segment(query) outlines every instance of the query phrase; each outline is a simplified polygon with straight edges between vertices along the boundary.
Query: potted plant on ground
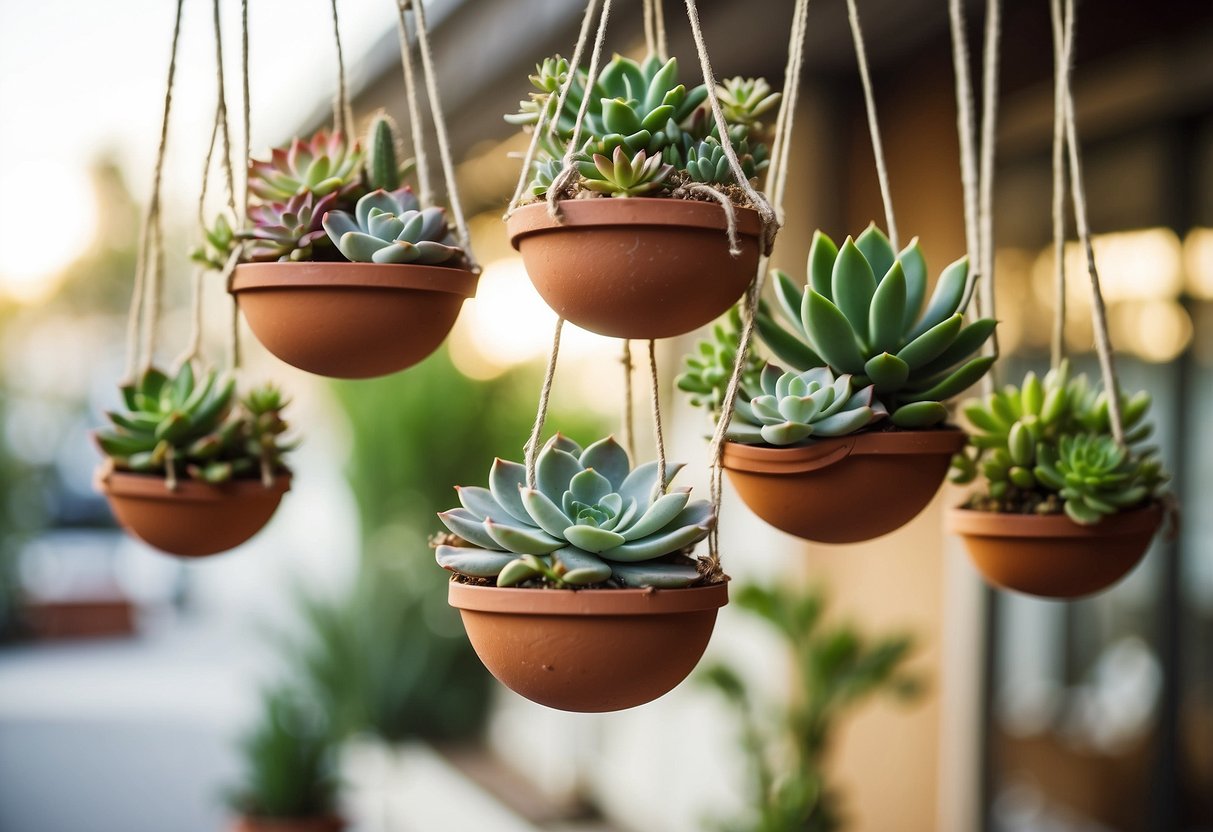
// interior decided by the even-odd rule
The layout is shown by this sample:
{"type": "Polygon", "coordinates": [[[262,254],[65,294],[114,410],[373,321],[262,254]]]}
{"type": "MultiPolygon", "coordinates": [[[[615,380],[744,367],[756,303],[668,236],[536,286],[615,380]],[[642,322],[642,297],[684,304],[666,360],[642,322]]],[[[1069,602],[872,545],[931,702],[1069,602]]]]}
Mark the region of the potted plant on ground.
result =
{"type": "Polygon", "coordinates": [[[210,370],[200,373],[189,360],[171,377],[155,368],[146,369],[137,382],[121,387],[125,410],[106,413],[113,426],[93,434],[107,461],[98,474],[98,488],[107,498],[119,523],[138,538],[167,553],[188,557],[211,555],[234,548],[256,534],[270,519],[292,480],[283,458],[295,445],[283,441],[288,427],[280,413],[287,404],[277,388],[266,384],[237,400],[235,381],[210,370]]]}
{"type": "Polygon", "coordinates": [[[759,213],[731,172],[722,142],[731,142],[746,177],[753,180],[768,164],[760,119],[780,101],[764,80],[736,78],[724,82],[717,92],[730,128],[722,139],[705,103],[709,91],[702,85],[689,89],[679,83],[676,58],[663,62],[653,55],[640,62],[616,55],[587,89],[587,72],[577,69],[559,114],[555,112],[570,68],[559,56],[544,60],[530,80],[537,90],[507,120],[538,132],[533,178],[528,189],[533,201],[510,212],[507,225],[512,245],[520,252],[535,288],[560,316],[584,328],[607,336],[649,339],[683,334],[711,321],[731,306],[748,286],[756,269],[764,232],[759,213]],[[576,176],[561,176],[566,149],[577,133],[579,145],[572,158],[576,176]],[[584,100],[585,112],[578,132],[576,123],[584,100]],[[736,246],[725,231],[732,226],[736,246]]]}
{"type": "MultiPolygon", "coordinates": [[[[774,272],[777,304],[792,329],[785,329],[764,309],[757,314],[758,333],[770,352],[795,370],[785,374],[772,364],[758,374],[753,366],[743,380],[722,462],[744,502],[760,517],[782,530],[810,540],[833,543],[857,542],[881,536],[906,524],[930,502],[946,474],[950,458],[965,442],[964,432],[944,424],[948,414],[944,402],[964,391],[987,372],[995,357],[976,355],[996,325],[991,318],[963,324],[968,298],[968,261],[964,257],[943,270],[930,299],[926,300],[927,268],[916,239],[898,254],[881,231],[873,225],[838,248],[828,236],[816,231],[810,250],[807,285],[802,288],[783,272],[774,272]]],[[[678,386],[718,412],[739,342],[734,329],[722,328],[690,358],[678,386]]]]}
{"type": "Polygon", "coordinates": [[[1071,378],[1067,361],[1041,379],[1029,372],[1022,383],[965,404],[964,413],[974,429],[967,449],[953,458],[952,481],[965,485],[981,479],[981,486],[962,507],[950,510],[950,529],[961,534],[977,568],[993,585],[1050,598],[1073,598],[1092,594],[1116,583],[1140,561],[1163,518],[1162,489],[1168,479],[1153,448],[1140,445],[1153,431],[1146,418],[1152,398],[1145,392],[1120,397],[1126,445],[1118,445],[1112,435],[1106,390],[1095,390],[1084,374],[1071,378]]]}
{"type": "Polygon", "coordinates": [[[633,469],[627,452],[610,436],[584,448],[557,433],[537,455],[532,483],[524,465],[497,459],[489,472],[489,487],[458,487],[461,506],[438,515],[451,533],[435,541],[437,563],[454,574],[449,585],[449,602],[459,609],[473,647],[493,675],[516,692],[549,707],[582,712],[612,711],[643,704],[669,691],[689,674],[707,646],[719,607],[727,601],[726,579],[715,566],[690,558],[694,545],[708,535],[716,520],[707,501],[690,501],[689,489],[668,488],[681,466],[648,462],[633,469]]]}
{"type": "Polygon", "coordinates": [[[232,832],[340,832],[347,825],[337,813],[338,785],[335,764],[336,744],[329,732],[325,714],[288,688],[277,688],[265,692],[261,719],[241,743],[246,769],[244,785],[230,794],[231,807],[239,813],[232,832]]]}
{"type": "Polygon", "coordinates": [[[293,366],[322,375],[345,378],[364,378],[395,372],[419,362],[439,345],[455,322],[464,299],[473,295],[478,277],[450,233],[442,207],[421,206],[404,180],[411,163],[400,164],[392,121],[380,114],[371,124],[365,155],[358,142],[349,144],[340,132],[318,131],[307,143],[297,138],[287,147],[274,149],[269,161],[250,160],[248,187],[256,200],[249,210],[250,227],[233,231],[222,217],[208,235],[209,249],[196,254],[203,262],[224,263],[235,245],[244,244],[241,264],[237,266],[230,286],[255,335],[272,353],[293,366]]]}

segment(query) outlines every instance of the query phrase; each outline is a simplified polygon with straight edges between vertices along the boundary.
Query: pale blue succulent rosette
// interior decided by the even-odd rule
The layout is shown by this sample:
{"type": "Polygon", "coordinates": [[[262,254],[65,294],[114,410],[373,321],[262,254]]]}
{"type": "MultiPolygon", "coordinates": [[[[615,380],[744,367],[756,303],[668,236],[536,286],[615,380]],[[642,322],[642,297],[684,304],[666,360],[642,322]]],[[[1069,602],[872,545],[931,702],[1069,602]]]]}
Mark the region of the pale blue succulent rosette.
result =
{"type": "Polygon", "coordinates": [[[887,410],[875,395],[875,387],[870,384],[856,391],[851,374],[836,376],[827,367],[820,367],[801,372],[785,372],[778,366],[768,363],[759,378],[761,394],[748,399],[743,394],[737,399],[733,418],[726,436],[729,440],[745,444],[783,446],[797,445],[816,440],[841,437],[858,432],[887,417],[887,410]]]}
{"type": "Polygon", "coordinates": [[[435,557],[440,566],[465,578],[494,581],[499,588],[533,583],[566,587],[594,585],[671,588],[692,586],[703,579],[687,552],[710,533],[716,519],[707,500],[690,501],[690,489],[669,489],[669,483],[683,466],[671,463],[661,482],[658,462],[647,462],[633,469],[627,452],[610,436],[585,448],[557,433],[537,455],[534,488],[527,484],[526,468],[523,464],[497,459],[490,470],[489,487],[458,487],[461,506],[438,514],[448,529],[468,545],[438,545],[435,557]]]}
{"type": "Polygon", "coordinates": [[[451,238],[443,209],[439,207],[421,208],[411,189],[404,187],[390,192],[380,189],[367,193],[357,201],[354,214],[338,210],[326,212],[322,221],[325,231],[342,254],[351,262],[385,264],[458,265],[463,258],[463,252],[451,238]]]}

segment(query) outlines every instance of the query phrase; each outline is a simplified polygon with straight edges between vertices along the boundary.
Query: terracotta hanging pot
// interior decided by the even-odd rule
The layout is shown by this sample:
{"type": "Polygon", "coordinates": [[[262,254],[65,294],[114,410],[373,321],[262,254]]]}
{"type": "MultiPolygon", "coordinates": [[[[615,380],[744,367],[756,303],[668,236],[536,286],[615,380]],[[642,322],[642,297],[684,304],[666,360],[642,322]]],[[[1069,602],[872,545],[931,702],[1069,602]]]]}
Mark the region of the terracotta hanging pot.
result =
{"type": "Polygon", "coordinates": [[[726,442],[722,462],[744,503],[764,521],[786,532],[808,540],[826,543],[851,543],[873,539],[900,528],[920,513],[929,503],[944,480],[952,456],[965,444],[965,432],[954,428],[934,430],[861,433],[790,448],[774,448],[726,442]]]}
{"type": "Polygon", "coordinates": [[[200,557],[227,551],[249,540],[267,524],[290,485],[290,475],[279,475],[268,489],[258,480],[240,480],[217,486],[191,480],[181,480],[176,490],[170,492],[162,476],[118,472],[111,472],[98,477],[97,489],[105,495],[117,520],[128,532],[154,547],[168,553],[184,557],[200,557]]]}
{"type": "Polygon", "coordinates": [[[756,272],[762,223],[756,210],[736,208],[739,257],[729,255],[724,208],[715,203],[669,198],[599,198],[560,201],[562,221],[551,218],[545,201],[521,207],[511,215],[506,225],[512,245],[521,253],[527,271],[537,291],[554,311],[575,325],[606,336],[633,339],[663,338],[684,334],[710,322],[730,308],[745,291],[756,272]]]}
{"type": "Polygon", "coordinates": [[[948,529],[963,538],[975,566],[987,581],[1002,588],[1045,598],[1070,599],[1091,595],[1112,586],[1130,572],[1142,559],[1162,521],[1163,513],[1161,506],[1153,504],[1142,508],[1107,516],[1094,526],[1079,525],[1064,515],[1036,515],[1010,514],[955,508],[948,513],[948,529]]]}
{"type": "Polygon", "coordinates": [[[638,706],[660,697],[682,682],[696,666],[710,639],[719,608],[727,602],[727,583],[684,589],[602,589],[568,590],[501,588],[452,582],[449,586],[449,604],[459,609],[472,646],[488,670],[507,687],[535,702],[560,710],[579,712],[609,712],[638,706]]]}
{"type": "Polygon", "coordinates": [[[342,832],[346,827],[346,822],[341,818],[334,816],[314,818],[275,819],[269,818],[256,818],[244,816],[237,819],[232,828],[232,832],[342,832]]]}
{"type": "Polygon", "coordinates": [[[292,366],[323,376],[342,378],[367,378],[393,373],[416,364],[434,351],[445,338],[457,318],[464,299],[474,296],[478,275],[464,269],[434,266],[333,262],[247,263],[236,268],[231,288],[255,336],[271,353],[292,366]]]}

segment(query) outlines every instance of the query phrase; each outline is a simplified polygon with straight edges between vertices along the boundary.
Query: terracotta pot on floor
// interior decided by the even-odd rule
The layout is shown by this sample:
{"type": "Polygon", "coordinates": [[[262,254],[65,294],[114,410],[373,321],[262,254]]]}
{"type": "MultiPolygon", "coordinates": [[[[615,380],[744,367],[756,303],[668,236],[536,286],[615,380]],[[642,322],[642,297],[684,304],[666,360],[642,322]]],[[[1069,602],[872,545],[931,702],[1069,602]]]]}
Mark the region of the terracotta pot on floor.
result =
{"type": "Polygon", "coordinates": [[[450,582],[448,602],[459,610],[473,648],[490,672],[507,687],[533,701],[557,709],[576,712],[608,712],[634,707],[659,698],[683,681],[698,663],[712,634],[718,609],[727,602],[727,583],[684,589],[603,589],[569,590],[501,588],[450,582]]]}
{"type": "Polygon", "coordinates": [[[432,353],[446,337],[459,314],[464,299],[474,296],[478,275],[465,269],[431,266],[336,262],[271,263],[245,263],[236,268],[231,288],[255,336],[271,353],[292,366],[320,375],[338,378],[367,378],[393,373],[414,365],[432,353]]]}
{"type": "Polygon", "coordinates": [[[341,818],[334,816],[316,818],[282,819],[239,817],[232,826],[232,832],[342,832],[346,827],[346,822],[341,818]]]}
{"type": "Polygon", "coordinates": [[[790,448],[754,446],[731,442],[725,444],[723,463],[736,490],[749,508],[767,523],[806,540],[827,543],[851,543],[869,540],[894,531],[909,522],[928,505],[944,480],[951,458],[966,442],[965,432],[952,428],[934,430],[861,433],[790,448]]]}
{"type": "Polygon", "coordinates": [[[1152,505],[1106,517],[1094,526],[1079,525],[1063,514],[1042,516],[978,511],[960,508],[951,509],[948,514],[948,529],[963,538],[975,566],[987,581],[1002,588],[1044,598],[1067,599],[1083,597],[1103,590],[1118,582],[1140,562],[1161,522],[1163,514],[1161,505],[1152,505]]]}
{"type": "Polygon", "coordinates": [[[97,488],[106,497],[117,520],[128,532],[154,547],[168,553],[184,557],[200,557],[227,551],[249,540],[267,524],[290,485],[290,475],[279,475],[268,489],[258,480],[241,480],[218,486],[182,479],[175,491],[169,491],[162,476],[111,471],[98,477],[97,488]]]}
{"type": "Polygon", "coordinates": [[[724,210],[719,204],[672,198],[598,198],[560,201],[562,221],[551,218],[545,201],[521,207],[511,215],[506,225],[512,245],[521,253],[528,274],[540,295],[557,314],[580,327],[606,336],[634,339],[664,338],[684,334],[712,321],[736,303],[754,277],[759,256],[761,225],[757,211],[737,207],[736,216],[740,256],[729,255],[724,210]]]}

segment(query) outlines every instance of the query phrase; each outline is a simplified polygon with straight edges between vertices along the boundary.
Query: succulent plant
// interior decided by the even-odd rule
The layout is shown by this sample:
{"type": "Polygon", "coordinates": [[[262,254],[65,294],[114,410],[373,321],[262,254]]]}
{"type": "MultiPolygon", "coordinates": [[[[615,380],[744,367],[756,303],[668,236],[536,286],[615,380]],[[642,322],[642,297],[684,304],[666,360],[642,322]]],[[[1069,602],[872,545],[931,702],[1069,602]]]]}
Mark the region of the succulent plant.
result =
{"type": "Polygon", "coordinates": [[[1105,516],[1140,505],[1153,496],[1165,479],[1158,460],[1149,455],[1139,457],[1120,445],[1109,435],[1086,433],[1062,436],[1055,447],[1043,442],[1037,447],[1037,463],[1034,470],[1035,477],[1044,486],[1058,493],[1063,500],[1065,513],[1076,523],[1084,525],[1096,524],[1105,516]]]}
{"type": "Polygon", "coordinates": [[[577,586],[609,582],[614,585],[668,587],[687,586],[701,579],[695,564],[682,554],[707,535],[716,520],[707,501],[689,501],[689,489],[666,490],[681,466],[670,465],[661,484],[656,461],[633,468],[626,452],[611,436],[584,448],[558,433],[539,453],[536,464],[536,488],[527,487],[525,466],[497,458],[490,471],[489,488],[467,487],[457,488],[462,506],[439,514],[443,524],[467,546],[439,545],[435,556],[442,567],[469,578],[495,580],[497,586],[506,587],[531,582],[561,586],[577,586]]]}
{"type": "Polygon", "coordinates": [[[716,92],[728,123],[742,125],[752,128],[760,127],[760,118],[776,107],[782,98],[781,93],[773,92],[768,82],[763,78],[754,78],[734,77],[717,84],[716,92]]]}
{"type": "Polygon", "coordinates": [[[1095,506],[1122,508],[1144,501],[1144,497],[1125,502],[1139,493],[1134,489],[1125,493],[1115,489],[1108,500],[1101,496],[1108,485],[1097,472],[1107,463],[1114,474],[1129,472],[1128,487],[1144,486],[1152,497],[1166,478],[1153,450],[1136,447],[1151,434],[1151,425],[1145,420],[1151,401],[1147,392],[1121,398],[1121,413],[1128,447],[1121,456],[1115,442],[1104,448],[1111,436],[1106,392],[1094,389],[1085,375],[1071,377],[1068,361],[1041,379],[1029,371],[1020,387],[1010,385],[979,400],[968,401],[962,410],[972,427],[967,450],[953,457],[951,480],[961,485],[975,481],[980,474],[985,480],[985,493],[970,500],[970,506],[982,510],[1046,514],[1064,511],[1079,523],[1092,523],[1105,513],[1095,506]],[[1077,476],[1080,469],[1090,474],[1093,491],[1082,491],[1080,482],[1067,480],[1066,472],[1077,476]]]}
{"type": "Polygon", "coordinates": [[[257,390],[236,407],[234,379],[221,377],[212,369],[198,376],[192,363],[187,361],[173,377],[151,367],[135,383],[121,388],[127,411],[106,413],[113,426],[95,434],[98,444],[117,470],[163,475],[169,487],[174,489],[182,472],[192,479],[217,484],[236,478],[260,475],[268,480],[285,469],[281,456],[291,448],[277,442],[287,427],[278,414],[283,404],[278,394],[257,390]]]}
{"type": "Polygon", "coordinates": [[[761,394],[750,399],[738,398],[735,414],[727,435],[731,440],[749,444],[792,445],[809,439],[845,436],[859,431],[888,415],[884,407],[875,397],[874,388],[871,384],[859,390],[853,390],[851,375],[835,375],[826,367],[817,367],[801,372],[785,372],[775,364],[766,364],[760,376],[761,394]]]}
{"type": "Polygon", "coordinates": [[[220,213],[216,218],[212,227],[203,229],[204,242],[190,251],[189,256],[191,260],[215,271],[222,271],[239,241],[238,237],[225,213],[220,213]]]}
{"type": "Polygon", "coordinates": [[[413,159],[400,160],[398,131],[394,122],[386,113],[380,112],[372,121],[367,133],[366,144],[365,178],[369,190],[396,191],[404,186],[406,178],[413,172],[415,164],[413,159]]]}
{"type": "Polygon", "coordinates": [[[922,428],[942,422],[948,414],[942,402],[963,392],[987,372],[995,357],[975,355],[997,325],[995,319],[981,319],[966,326],[963,322],[968,263],[964,257],[944,269],[929,301],[923,309],[927,278],[926,264],[915,238],[900,254],[895,254],[887,237],[873,223],[854,241],[849,236],[840,248],[818,230],[810,247],[808,285],[802,288],[784,273],[774,272],[779,307],[792,326],[791,333],[762,312],[757,321],[762,339],[776,356],[798,370],[827,365],[836,372],[853,374],[856,386],[874,385],[877,396],[889,411],[894,425],[904,428],[922,428]]]}
{"type": "Polygon", "coordinates": [[[323,227],[344,256],[351,261],[369,263],[435,265],[447,263],[460,257],[463,250],[452,244],[443,208],[434,207],[418,210],[418,203],[409,188],[389,193],[383,190],[372,191],[359,199],[353,216],[344,211],[331,211],[323,216],[323,227]]]}
{"type": "Polygon", "coordinates": [[[653,193],[663,188],[673,170],[671,165],[663,164],[661,152],[647,158],[645,151],[639,150],[631,159],[622,147],[616,147],[610,159],[597,153],[591,162],[578,162],[577,167],[583,178],[583,186],[589,190],[615,197],[635,197],[653,193]]]}
{"type": "MultiPolygon", "coordinates": [[[[723,319],[714,324],[710,338],[698,341],[695,353],[684,358],[684,371],[676,379],[676,387],[690,394],[691,405],[707,408],[714,415],[719,414],[735,362],[741,333],[740,307],[734,305],[723,319]]],[[[760,390],[759,379],[764,363],[752,349],[748,352],[738,397],[753,397],[760,390]]]]}
{"type": "Polygon", "coordinates": [[[293,196],[310,193],[319,198],[334,192],[348,194],[361,187],[363,152],[358,142],[348,144],[343,132],[320,129],[306,142],[296,137],[289,147],[273,149],[269,161],[249,160],[249,190],[263,202],[286,202],[293,196]]]}
{"type": "Polygon", "coordinates": [[[562,159],[536,159],[533,165],[534,175],[529,187],[532,195],[543,198],[563,168],[562,159]]]}
{"type": "Polygon", "coordinates": [[[334,192],[318,198],[308,191],[291,197],[287,202],[262,203],[249,208],[250,229],[242,235],[251,241],[246,245],[243,259],[253,262],[276,261],[306,261],[315,259],[315,246],[327,247],[331,245],[321,221],[325,214],[336,206],[338,194],[334,192]]]}

